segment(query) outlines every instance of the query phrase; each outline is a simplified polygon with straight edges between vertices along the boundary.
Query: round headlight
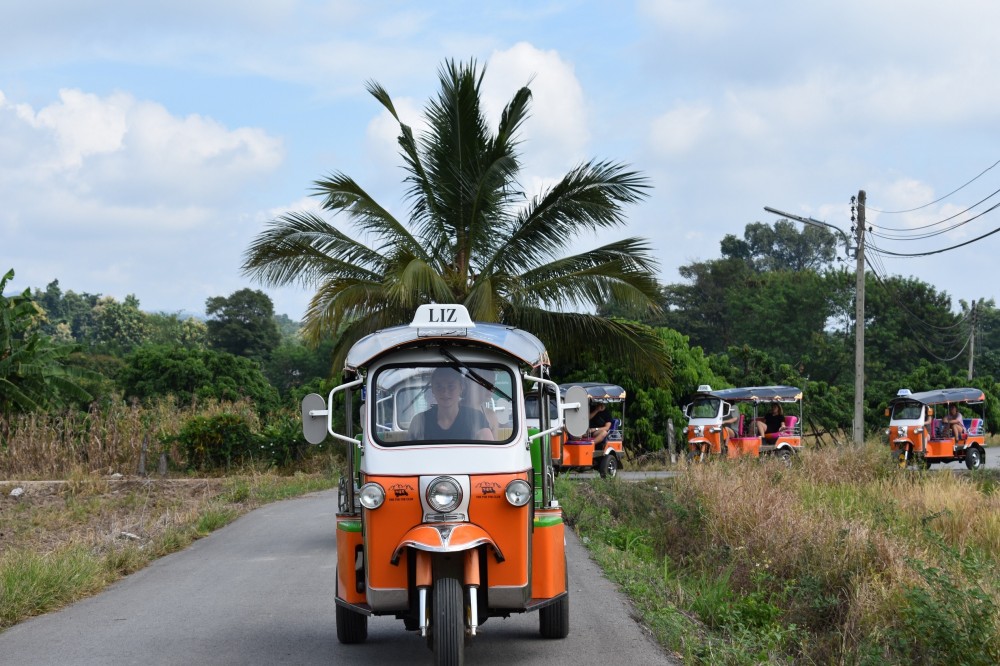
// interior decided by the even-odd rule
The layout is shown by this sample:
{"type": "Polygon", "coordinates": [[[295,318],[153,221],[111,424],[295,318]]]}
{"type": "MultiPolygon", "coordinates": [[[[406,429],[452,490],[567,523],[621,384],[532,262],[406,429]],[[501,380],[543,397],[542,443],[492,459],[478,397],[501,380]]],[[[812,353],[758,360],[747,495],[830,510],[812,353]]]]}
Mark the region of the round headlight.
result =
{"type": "Polygon", "coordinates": [[[377,483],[367,483],[360,488],[359,495],[359,501],[363,507],[370,510],[375,509],[381,506],[385,499],[385,493],[383,488],[377,483]]]}
{"type": "Polygon", "coordinates": [[[458,507],[462,500],[462,492],[458,483],[452,477],[438,477],[429,484],[426,491],[426,498],[430,506],[436,511],[440,513],[447,513],[458,507]]]}
{"type": "Polygon", "coordinates": [[[531,488],[527,481],[520,479],[515,479],[506,486],[505,493],[508,502],[514,506],[523,506],[529,502],[531,498],[531,488]]]}

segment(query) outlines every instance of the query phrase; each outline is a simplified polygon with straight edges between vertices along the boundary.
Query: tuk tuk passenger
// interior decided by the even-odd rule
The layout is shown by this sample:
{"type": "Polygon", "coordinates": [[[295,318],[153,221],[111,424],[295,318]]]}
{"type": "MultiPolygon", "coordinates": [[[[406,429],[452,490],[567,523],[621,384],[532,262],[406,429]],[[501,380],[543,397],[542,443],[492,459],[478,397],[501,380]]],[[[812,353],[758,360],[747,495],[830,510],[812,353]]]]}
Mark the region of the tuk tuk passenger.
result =
{"type": "Polygon", "coordinates": [[[410,424],[410,438],[417,440],[494,440],[493,432],[483,412],[472,408],[461,405],[465,379],[452,369],[447,367],[438,367],[431,375],[431,392],[437,403],[426,410],[414,416],[410,424]]]}
{"type": "Polygon", "coordinates": [[[763,420],[757,420],[755,424],[758,432],[758,436],[764,438],[768,435],[771,435],[779,433],[785,422],[782,408],[779,402],[772,403],[770,412],[764,416],[763,420]]]}
{"type": "Polygon", "coordinates": [[[963,419],[956,404],[951,404],[948,409],[948,412],[942,420],[947,425],[951,426],[952,432],[956,441],[964,439],[966,435],[963,419]]]}
{"type": "Polygon", "coordinates": [[[591,406],[588,436],[594,439],[594,445],[602,443],[609,433],[612,422],[611,416],[607,413],[605,403],[597,402],[591,406]]]}

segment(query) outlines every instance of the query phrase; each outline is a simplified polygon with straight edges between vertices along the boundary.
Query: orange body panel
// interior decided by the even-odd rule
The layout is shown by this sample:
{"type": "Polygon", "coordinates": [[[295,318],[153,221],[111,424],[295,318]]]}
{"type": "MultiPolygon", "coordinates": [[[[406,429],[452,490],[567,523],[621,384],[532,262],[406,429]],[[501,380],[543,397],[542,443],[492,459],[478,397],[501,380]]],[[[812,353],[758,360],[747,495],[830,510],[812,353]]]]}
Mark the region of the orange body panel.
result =
{"type": "Polygon", "coordinates": [[[743,437],[741,438],[730,438],[728,441],[728,458],[734,458],[748,455],[753,456],[760,456],[761,438],[757,437],[743,437]]]}
{"type": "Polygon", "coordinates": [[[900,426],[891,426],[889,435],[891,444],[892,451],[901,451],[905,449],[907,445],[901,440],[906,440],[912,447],[912,452],[921,452],[924,450],[925,430],[919,429],[907,428],[907,434],[902,436],[900,426]]]}
{"type": "Polygon", "coordinates": [[[357,516],[346,516],[338,515],[336,536],[337,542],[337,554],[338,596],[349,603],[356,604],[366,603],[367,599],[365,593],[357,590],[357,582],[356,565],[358,550],[362,545],[362,533],[351,527],[359,522],[357,516]]]}
{"type": "MultiPolygon", "coordinates": [[[[561,521],[554,524],[543,524],[535,526],[533,532],[532,588],[531,593],[532,598],[543,599],[553,597],[566,591],[566,570],[564,526],[561,521]]],[[[536,511],[536,518],[542,518],[546,516],[561,516],[561,509],[541,509],[536,511]]]]}
{"type": "Polygon", "coordinates": [[[928,442],[925,454],[928,457],[953,457],[955,444],[954,438],[949,438],[945,439],[936,439],[928,442]]]}
{"type": "Polygon", "coordinates": [[[523,479],[530,482],[528,471],[520,473],[470,476],[471,492],[469,511],[469,519],[491,536],[505,558],[501,563],[489,552],[487,557],[488,579],[490,585],[523,586],[528,583],[528,562],[531,512],[530,506],[514,507],[506,500],[504,489],[513,479],[523,479]]]}
{"type": "Polygon", "coordinates": [[[552,459],[558,464],[562,464],[563,450],[563,445],[566,438],[564,432],[559,431],[550,436],[550,442],[552,459]]]}
{"type": "Polygon", "coordinates": [[[624,448],[623,441],[619,440],[607,441],[601,443],[602,450],[605,451],[610,448],[615,451],[619,454],[623,454],[624,448]]]}
{"type": "Polygon", "coordinates": [[[722,432],[711,432],[706,430],[703,436],[699,437],[694,435],[694,426],[688,426],[687,438],[689,449],[694,452],[700,452],[704,442],[709,442],[708,452],[711,454],[719,454],[721,451],[721,442],[722,432]]]}
{"type": "Polygon", "coordinates": [[[373,589],[399,589],[408,587],[406,553],[404,552],[395,566],[390,561],[399,542],[410,528],[422,522],[418,477],[409,477],[367,477],[365,481],[379,483],[387,493],[385,503],[376,510],[363,512],[368,584],[373,589]]]}
{"type": "Polygon", "coordinates": [[[587,440],[570,440],[565,443],[563,449],[563,457],[562,464],[565,466],[576,466],[589,467],[593,466],[594,450],[593,440],[587,440]]]}

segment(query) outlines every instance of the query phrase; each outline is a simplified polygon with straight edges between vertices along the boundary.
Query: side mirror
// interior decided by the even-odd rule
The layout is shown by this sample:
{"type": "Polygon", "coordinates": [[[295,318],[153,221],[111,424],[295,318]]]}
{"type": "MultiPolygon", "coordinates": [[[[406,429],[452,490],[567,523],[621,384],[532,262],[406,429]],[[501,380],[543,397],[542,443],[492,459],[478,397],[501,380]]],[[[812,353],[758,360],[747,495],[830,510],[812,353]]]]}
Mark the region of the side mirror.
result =
{"type": "Polygon", "coordinates": [[[886,408],[884,412],[884,416],[886,417],[890,417],[891,413],[890,409],[888,408],[886,408]]]}
{"type": "Polygon", "coordinates": [[[326,402],[322,396],[313,393],[305,396],[302,401],[301,406],[303,434],[306,441],[312,444],[319,444],[327,437],[328,417],[329,413],[326,402]]]}
{"type": "Polygon", "coordinates": [[[589,426],[589,397],[585,389],[579,386],[573,386],[567,391],[564,401],[563,418],[564,424],[569,434],[574,437],[581,437],[587,430],[589,426]]]}
{"type": "Polygon", "coordinates": [[[690,418],[689,409],[690,411],[691,403],[690,403],[686,405],[685,405],[682,410],[684,414],[687,418],[690,418]]]}

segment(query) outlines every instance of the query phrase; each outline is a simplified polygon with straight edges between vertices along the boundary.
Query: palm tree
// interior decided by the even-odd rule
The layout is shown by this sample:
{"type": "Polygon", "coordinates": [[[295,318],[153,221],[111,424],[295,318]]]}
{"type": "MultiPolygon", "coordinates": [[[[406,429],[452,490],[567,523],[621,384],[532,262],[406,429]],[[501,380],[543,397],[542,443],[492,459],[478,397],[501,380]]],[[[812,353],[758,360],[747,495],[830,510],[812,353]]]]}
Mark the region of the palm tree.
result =
{"type": "Polygon", "coordinates": [[[550,188],[527,202],[516,181],[520,170],[518,130],[527,117],[531,91],[522,86],[504,109],[495,133],[491,133],[482,113],[480,90],[485,71],[471,61],[465,65],[448,60],[439,71],[441,90],[425,109],[428,130],[419,137],[401,121],[387,92],[376,82],[368,82],[367,89],[399,123],[410,213],[407,223],[400,222],[348,176],[338,171],[314,184],[325,210],[346,215],[372,244],[361,243],[322,218],[307,212],[288,213],[271,222],[245,252],[244,273],[264,285],[281,286],[297,283],[316,290],[304,315],[303,332],[312,341],[340,333],[333,360],[338,364],[354,342],[376,329],[409,321],[417,305],[430,302],[464,304],[474,320],[508,324],[531,331],[545,341],[555,359],[577,355],[582,345],[606,358],[614,358],[662,381],[669,379],[669,356],[653,331],[637,324],[567,310],[615,303],[633,311],[657,307],[658,288],[649,244],[642,238],[627,238],[578,254],[568,254],[580,235],[623,225],[623,207],[642,200],[649,185],[644,177],[620,164],[593,160],[576,167],[550,188]]]}

